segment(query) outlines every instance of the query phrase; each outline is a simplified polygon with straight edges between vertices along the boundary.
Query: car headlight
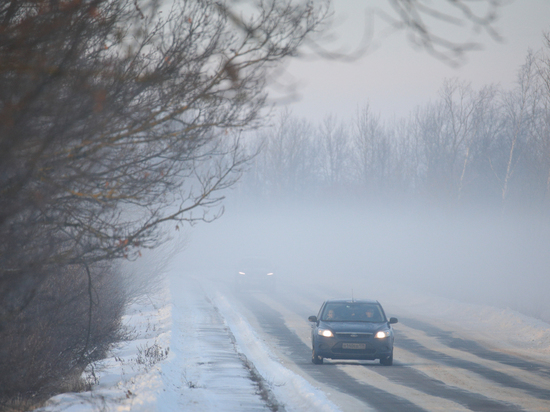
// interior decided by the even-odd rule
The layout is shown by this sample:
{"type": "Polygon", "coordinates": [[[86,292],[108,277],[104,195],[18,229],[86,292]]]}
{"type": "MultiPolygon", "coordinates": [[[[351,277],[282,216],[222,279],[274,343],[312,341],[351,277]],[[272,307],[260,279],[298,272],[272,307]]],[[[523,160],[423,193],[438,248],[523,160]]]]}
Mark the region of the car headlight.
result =
{"type": "Polygon", "coordinates": [[[390,335],[390,331],[389,330],[385,330],[383,331],[379,331],[375,334],[375,338],[382,339],[388,337],[390,335]]]}
{"type": "Polygon", "coordinates": [[[317,334],[325,337],[333,337],[334,335],[331,330],[325,329],[319,329],[317,334]]]}

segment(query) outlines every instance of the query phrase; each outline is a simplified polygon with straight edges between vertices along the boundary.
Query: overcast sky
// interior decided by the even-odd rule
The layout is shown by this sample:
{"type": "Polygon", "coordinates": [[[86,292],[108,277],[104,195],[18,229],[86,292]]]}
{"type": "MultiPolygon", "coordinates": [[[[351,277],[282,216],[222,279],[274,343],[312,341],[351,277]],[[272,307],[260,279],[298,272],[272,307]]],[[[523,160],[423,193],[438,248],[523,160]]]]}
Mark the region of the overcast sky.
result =
{"type": "MultiPolygon", "coordinates": [[[[528,49],[539,50],[543,45],[543,32],[550,30],[550,0],[516,0],[501,9],[499,19],[494,25],[503,38],[503,42],[496,42],[486,33],[475,33],[471,27],[464,27],[458,32],[448,25],[432,26],[440,34],[448,34],[450,38],[475,41],[483,44],[483,50],[468,53],[466,62],[458,68],[453,68],[422,50],[413,49],[404,32],[395,33],[382,41],[380,46],[354,63],[348,63],[319,59],[311,61],[295,60],[286,68],[285,81],[294,81],[300,94],[300,99],[289,106],[295,115],[317,121],[329,114],[337,115],[342,120],[349,118],[368,102],[374,111],[387,118],[405,116],[417,105],[435,99],[444,79],[455,77],[472,83],[475,88],[492,83],[498,83],[511,88],[520,65],[524,62],[528,49]]],[[[339,36],[339,44],[352,48],[359,45],[364,32],[366,12],[376,6],[385,6],[387,11],[391,12],[386,0],[333,0],[337,23],[332,31],[339,36]]],[[[378,33],[387,27],[381,19],[374,17],[374,32],[378,33]]],[[[442,0],[436,0],[432,4],[442,5],[442,0]]]]}

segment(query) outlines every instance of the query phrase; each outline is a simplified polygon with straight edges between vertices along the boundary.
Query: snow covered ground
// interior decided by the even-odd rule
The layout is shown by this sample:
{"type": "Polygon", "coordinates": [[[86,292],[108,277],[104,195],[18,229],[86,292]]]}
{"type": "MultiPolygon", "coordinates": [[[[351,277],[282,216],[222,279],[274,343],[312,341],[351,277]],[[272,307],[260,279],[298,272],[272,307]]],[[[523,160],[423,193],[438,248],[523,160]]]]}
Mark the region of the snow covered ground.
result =
{"type": "MultiPolygon", "coordinates": [[[[120,343],[112,352],[110,357],[98,363],[87,371],[86,378],[96,383],[92,392],[64,394],[53,397],[41,412],[65,411],[76,412],[101,410],[114,411],[303,411],[308,410],[341,411],[326,390],[303,378],[273,351],[273,347],[232,301],[210,280],[184,276],[174,270],[169,277],[164,295],[145,300],[129,309],[125,319],[126,326],[134,330],[135,340],[120,343]]],[[[443,328],[474,335],[489,346],[498,345],[501,350],[512,349],[534,359],[542,359],[550,355],[550,325],[508,309],[503,310],[488,306],[476,305],[414,293],[393,290],[390,304],[385,304],[387,312],[417,316],[443,328]]]]}
{"type": "Polygon", "coordinates": [[[73,412],[102,410],[125,411],[247,411],[276,410],[299,411],[310,410],[339,411],[323,393],[283,366],[256,334],[253,328],[231,306],[220,293],[207,293],[197,279],[180,277],[174,273],[165,295],[131,307],[124,321],[128,327],[135,330],[135,340],[121,343],[108,358],[96,365],[86,373],[86,378],[97,382],[91,392],[62,394],[51,398],[47,406],[38,410],[44,412],[62,411],[73,412]],[[154,359],[148,358],[145,353],[148,348],[154,348],[160,362],[150,365],[154,359]]]}

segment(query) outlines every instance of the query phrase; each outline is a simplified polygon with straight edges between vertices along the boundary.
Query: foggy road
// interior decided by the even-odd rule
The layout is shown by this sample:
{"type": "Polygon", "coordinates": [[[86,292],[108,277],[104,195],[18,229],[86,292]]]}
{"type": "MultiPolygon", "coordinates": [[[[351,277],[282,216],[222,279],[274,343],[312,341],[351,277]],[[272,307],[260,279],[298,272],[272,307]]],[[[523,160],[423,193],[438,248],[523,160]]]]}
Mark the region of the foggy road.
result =
{"type": "Polygon", "coordinates": [[[324,365],[315,365],[311,362],[310,325],[306,317],[317,313],[321,303],[330,296],[330,289],[293,287],[278,293],[257,291],[235,292],[225,292],[271,348],[284,361],[284,365],[326,392],[334,403],[344,411],[352,410],[399,411],[467,410],[478,411],[523,411],[550,410],[550,363],[545,364],[516,354],[506,353],[483,346],[472,337],[459,337],[432,324],[427,320],[410,317],[405,313],[392,313],[386,308],[387,316],[398,316],[399,322],[394,328],[396,335],[395,344],[394,365],[390,367],[381,366],[378,361],[342,361],[326,360],[324,365]]]}

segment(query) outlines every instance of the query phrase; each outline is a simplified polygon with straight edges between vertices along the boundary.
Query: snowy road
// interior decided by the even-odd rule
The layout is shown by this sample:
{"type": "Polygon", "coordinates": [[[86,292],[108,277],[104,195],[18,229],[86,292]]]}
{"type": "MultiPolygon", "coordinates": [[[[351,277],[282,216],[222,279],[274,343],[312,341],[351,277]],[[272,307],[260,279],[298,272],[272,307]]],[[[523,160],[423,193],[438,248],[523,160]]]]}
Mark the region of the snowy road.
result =
{"type": "Polygon", "coordinates": [[[499,337],[466,329],[454,330],[454,322],[427,318],[382,301],[389,316],[398,316],[401,322],[395,326],[396,334],[394,367],[385,367],[374,361],[328,361],[323,365],[312,365],[311,360],[310,325],[306,317],[316,313],[323,300],[335,296],[335,285],[313,288],[298,287],[294,285],[274,293],[255,291],[233,294],[229,289],[218,286],[215,296],[225,301],[244,318],[286,367],[306,380],[314,387],[323,391],[331,402],[344,412],[369,409],[379,411],[467,411],[550,411],[550,363],[543,360],[542,353],[514,350],[508,341],[498,341],[499,337]]]}
{"type": "Polygon", "coordinates": [[[393,367],[381,366],[378,361],[326,361],[322,366],[311,363],[310,323],[306,319],[316,313],[324,299],[346,297],[345,286],[336,280],[331,284],[301,284],[283,279],[276,291],[255,291],[235,292],[231,284],[222,277],[185,275],[176,270],[170,275],[169,292],[130,310],[125,320],[136,332],[136,340],[120,344],[109,357],[94,367],[96,383],[92,392],[56,395],[41,412],[79,412],[101,410],[144,412],[155,411],[217,412],[222,411],[320,411],[324,412],[381,411],[550,411],[550,325],[513,311],[449,300],[409,290],[375,284],[367,278],[364,285],[354,284],[355,296],[380,299],[388,315],[400,318],[394,328],[396,335],[393,367]],[[169,355],[148,368],[143,348],[158,348],[169,355]]]}

